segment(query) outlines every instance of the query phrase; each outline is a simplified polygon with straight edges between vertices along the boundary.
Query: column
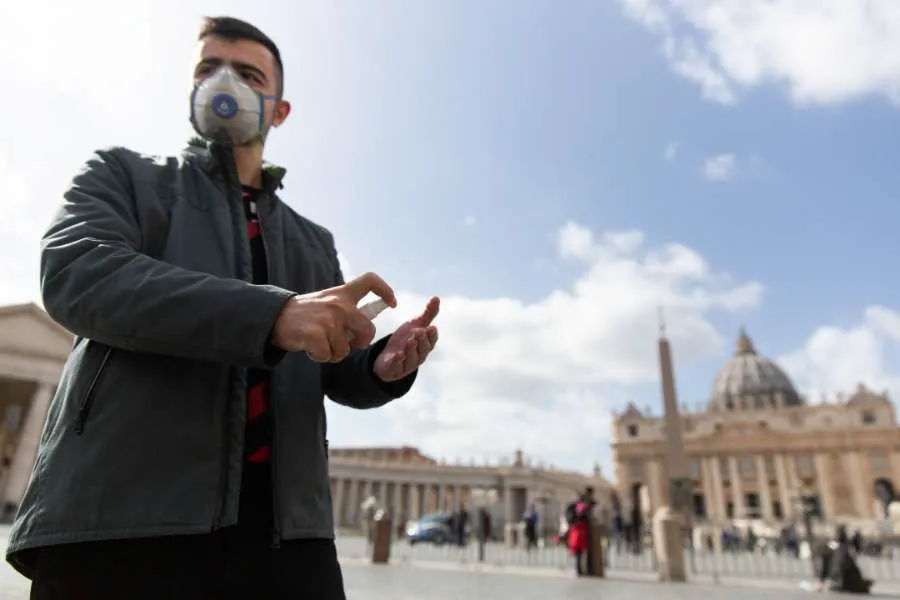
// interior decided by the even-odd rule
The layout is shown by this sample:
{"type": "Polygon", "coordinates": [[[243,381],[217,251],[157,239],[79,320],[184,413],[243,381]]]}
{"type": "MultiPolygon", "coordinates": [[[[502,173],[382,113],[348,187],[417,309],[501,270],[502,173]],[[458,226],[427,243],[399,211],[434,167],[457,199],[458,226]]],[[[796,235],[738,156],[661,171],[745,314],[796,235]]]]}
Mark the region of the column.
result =
{"type": "Polygon", "coordinates": [[[367,500],[372,496],[373,487],[373,483],[370,479],[363,482],[363,489],[361,501],[359,502],[363,502],[367,500]]]}
{"type": "Polygon", "coordinates": [[[410,520],[418,520],[421,516],[421,505],[419,497],[419,484],[411,481],[408,485],[408,502],[409,506],[408,511],[410,520]]]}
{"type": "Polygon", "coordinates": [[[824,514],[824,520],[832,523],[836,516],[834,511],[833,490],[831,475],[828,466],[827,455],[820,453],[814,453],[814,464],[816,475],[816,482],[824,514]]]}
{"type": "Polygon", "coordinates": [[[720,517],[716,513],[716,500],[714,496],[713,483],[712,476],[709,469],[708,458],[702,457],[698,459],[700,467],[700,474],[702,491],[707,514],[707,521],[716,522],[720,517]]]}
{"type": "Polygon", "coordinates": [[[785,463],[787,477],[789,488],[791,492],[794,503],[792,505],[796,515],[798,498],[802,491],[801,481],[797,472],[797,456],[790,454],[786,456],[785,463]]]}
{"type": "MultiPolygon", "coordinates": [[[[7,458],[7,454],[10,435],[1,422],[0,424],[0,460],[7,458]]],[[[9,478],[9,468],[4,468],[0,465],[0,494],[3,494],[6,487],[6,483],[9,478]]],[[[0,413],[0,419],[4,418],[3,417],[2,413],[0,413]]],[[[9,460],[13,459],[10,455],[9,460]]],[[[888,455],[888,461],[890,458],[888,455]]]]}
{"type": "Polygon", "coordinates": [[[385,510],[388,508],[388,482],[383,480],[379,482],[379,497],[378,499],[380,507],[385,510]]]}
{"type": "Polygon", "coordinates": [[[512,489],[508,484],[504,484],[503,492],[504,510],[504,523],[509,524],[514,522],[512,496],[512,489]]]}
{"type": "Polygon", "coordinates": [[[872,508],[871,503],[867,502],[866,488],[863,478],[863,465],[859,451],[846,452],[843,456],[845,473],[849,476],[855,517],[867,519],[872,518],[872,508]]]}
{"type": "Polygon", "coordinates": [[[437,512],[443,512],[447,510],[447,504],[446,500],[447,496],[447,492],[445,484],[442,481],[438,486],[438,491],[437,512]]]}
{"type": "Polygon", "coordinates": [[[895,486],[900,485],[900,451],[894,451],[889,454],[889,457],[891,468],[892,477],[891,478],[895,486]]]}
{"type": "Polygon", "coordinates": [[[41,383],[31,398],[25,419],[20,430],[18,443],[11,463],[9,476],[4,493],[4,502],[18,506],[24,494],[32,472],[46,416],[54,391],[54,385],[41,383]]]}
{"type": "Polygon", "coordinates": [[[426,512],[429,513],[437,512],[439,509],[439,490],[435,484],[426,484],[426,512]]]}
{"type": "Polygon", "coordinates": [[[343,526],[344,510],[344,496],[345,480],[341,478],[335,478],[335,492],[333,500],[333,516],[334,526],[336,529],[343,526]]]}
{"type": "Polygon", "coordinates": [[[742,483],[736,456],[728,456],[729,476],[731,481],[732,499],[734,510],[734,516],[737,518],[746,518],[746,509],[742,483]]]}
{"type": "Polygon", "coordinates": [[[721,475],[721,471],[720,458],[713,456],[707,459],[707,467],[711,475],[712,488],[716,509],[717,518],[720,522],[724,522],[727,518],[725,503],[723,481],[721,475]]]}
{"type": "Polygon", "coordinates": [[[785,519],[791,519],[794,517],[795,509],[793,500],[791,487],[789,483],[785,461],[785,455],[781,454],[777,454],[774,459],[775,463],[776,478],[780,500],[782,507],[782,511],[785,519]]]}
{"type": "Polygon", "coordinates": [[[409,517],[404,513],[409,512],[403,510],[402,488],[403,484],[400,480],[393,483],[394,487],[393,500],[392,499],[393,507],[393,521],[396,525],[401,519],[406,519],[409,517]]]}
{"type": "Polygon", "coordinates": [[[772,501],[769,484],[769,479],[764,458],[762,455],[756,455],[755,461],[760,492],[761,513],[763,518],[766,522],[771,522],[773,518],[772,501]]]}
{"type": "Polygon", "coordinates": [[[648,481],[646,482],[650,499],[650,507],[647,507],[651,518],[655,513],[657,509],[661,506],[664,499],[660,484],[662,478],[661,465],[659,460],[654,459],[647,462],[647,477],[648,481]]]}
{"type": "Polygon", "coordinates": [[[359,490],[361,482],[355,479],[351,479],[348,481],[349,489],[349,495],[346,510],[347,508],[346,521],[348,526],[352,528],[358,527],[360,522],[358,517],[360,509],[359,490]]]}
{"type": "Polygon", "coordinates": [[[455,511],[460,510],[460,489],[458,485],[454,485],[451,487],[452,499],[453,497],[451,510],[455,511]]]}

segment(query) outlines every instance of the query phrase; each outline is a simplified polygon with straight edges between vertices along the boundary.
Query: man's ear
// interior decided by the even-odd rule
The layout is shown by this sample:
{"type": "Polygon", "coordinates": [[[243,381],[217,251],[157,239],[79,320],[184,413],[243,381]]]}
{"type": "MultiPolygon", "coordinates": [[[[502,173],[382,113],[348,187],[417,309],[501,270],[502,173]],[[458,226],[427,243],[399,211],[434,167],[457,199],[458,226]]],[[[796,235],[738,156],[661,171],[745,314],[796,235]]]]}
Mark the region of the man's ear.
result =
{"type": "Polygon", "coordinates": [[[275,107],[275,112],[273,122],[273,127],[278,127],[289,117],[291,110],[291,105],[289,101],[285,100],[277,100],[275,107]]]}

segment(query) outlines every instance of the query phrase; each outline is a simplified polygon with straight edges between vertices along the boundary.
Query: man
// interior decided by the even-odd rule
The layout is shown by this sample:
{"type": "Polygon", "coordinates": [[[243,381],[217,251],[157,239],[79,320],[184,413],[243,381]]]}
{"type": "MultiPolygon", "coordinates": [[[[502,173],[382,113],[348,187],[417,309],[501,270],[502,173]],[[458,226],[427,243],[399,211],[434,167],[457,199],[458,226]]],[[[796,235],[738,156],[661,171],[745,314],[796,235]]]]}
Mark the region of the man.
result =
{"type": "Polygon", "coordinates": [[[373,273],[344,284],[331,233],[290,210],[277,196],[285,171],[262,162],[263,143],[271,129],[285,123],[291,106],[283,97],[283,65],[277,46],[254,26],[232,18],[206,18],[200,33],[191,100],[191,121],[202,138],[177,158],[151,158],[119,147],[98,152],[73,180],[58,214],[42,241],[41,284],[46,311],[77,336],[49,410],[34,470],[11,533],[7,559],[32,580],[32,599],[177,599],[267,598],[344,599],[345,595],[334,544],[324,397],[355,408],[374,408],[406,394],[437,339],[438,299],[432,298],[423,313],[373,345],[374,325],[356,306],[370,291],[396,307],[393,290],[373,273]]]}

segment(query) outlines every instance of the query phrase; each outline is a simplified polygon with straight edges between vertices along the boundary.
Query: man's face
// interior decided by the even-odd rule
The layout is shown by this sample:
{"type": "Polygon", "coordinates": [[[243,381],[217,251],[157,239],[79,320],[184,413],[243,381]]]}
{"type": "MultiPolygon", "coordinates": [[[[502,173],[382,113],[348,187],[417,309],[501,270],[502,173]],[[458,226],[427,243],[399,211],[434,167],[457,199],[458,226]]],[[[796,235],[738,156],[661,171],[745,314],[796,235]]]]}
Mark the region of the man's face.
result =
{"type": "MultiPolygon", "coordinates": [[[[264,45],[248,40],[229,40],[214,36],[207,36],[198,43],[192,81],[195,85],[207,77],[223,64],[229,64],[247,85],[263,95],[269,97],[278,95],[279,77],[278,68],[273,55],[264,45]]],[[[264,121],[267,128],[280,126],[287,118],[290,112],[290,103],[282,99],[264,101],[264,121]]]]}

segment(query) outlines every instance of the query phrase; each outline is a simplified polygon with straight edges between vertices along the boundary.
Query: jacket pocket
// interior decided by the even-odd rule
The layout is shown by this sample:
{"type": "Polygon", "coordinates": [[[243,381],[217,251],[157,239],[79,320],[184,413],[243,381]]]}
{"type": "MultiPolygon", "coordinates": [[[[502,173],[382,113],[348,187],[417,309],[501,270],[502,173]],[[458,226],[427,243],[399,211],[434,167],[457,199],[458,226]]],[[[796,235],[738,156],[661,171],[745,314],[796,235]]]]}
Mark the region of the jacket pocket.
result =
{"type": "Polygon", "coordinates": [[[99,363],[92,376],[88,385],[79,402],[78,409],[73,425],[73,430],[76,435],[82,435],[93,406],[97,389],[105,371],[112,352],[112,347],[106,347],[103,353],[99,363]]]}

